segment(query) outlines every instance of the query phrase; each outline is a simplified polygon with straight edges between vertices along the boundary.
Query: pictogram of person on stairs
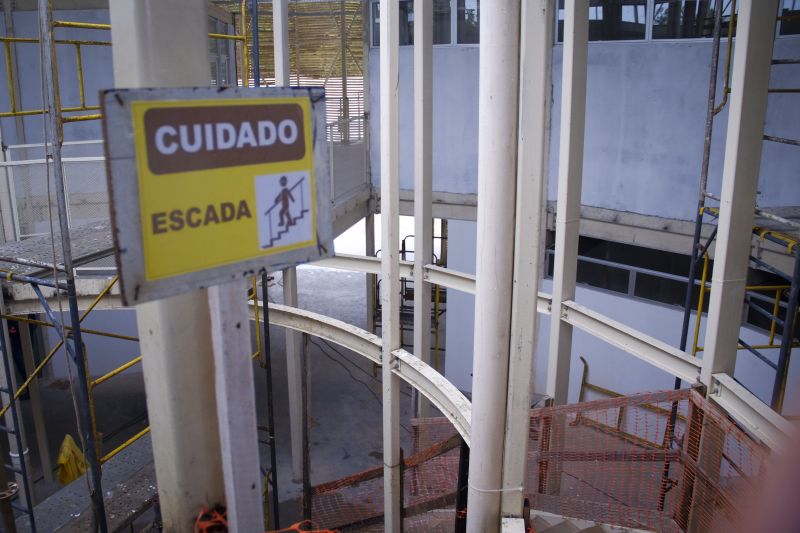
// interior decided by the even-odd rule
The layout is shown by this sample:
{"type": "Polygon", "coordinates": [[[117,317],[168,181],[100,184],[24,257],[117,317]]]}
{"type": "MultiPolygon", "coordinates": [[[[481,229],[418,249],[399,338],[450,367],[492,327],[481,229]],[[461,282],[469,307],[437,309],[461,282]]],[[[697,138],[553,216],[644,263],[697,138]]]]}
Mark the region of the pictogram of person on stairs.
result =
{"type": "Polygon", "coordinates": [[[291,192],[287,187],[288,178],[285,176],[280,177],[280,184],[282,188],[280,192],[275,199],[275,204],[281,204],[281,208],[279,214],[280,219],[279,226],[283,226],[287,228],[295,223],[291,216],[289,209],[291,202],[296,202],[291,192]]]}

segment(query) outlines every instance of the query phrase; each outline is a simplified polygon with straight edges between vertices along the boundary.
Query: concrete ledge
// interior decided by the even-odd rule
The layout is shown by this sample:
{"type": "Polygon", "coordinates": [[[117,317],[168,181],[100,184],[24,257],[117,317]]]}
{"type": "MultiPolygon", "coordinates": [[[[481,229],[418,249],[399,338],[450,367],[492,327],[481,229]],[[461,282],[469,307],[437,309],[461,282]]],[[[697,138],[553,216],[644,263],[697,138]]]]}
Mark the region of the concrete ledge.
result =
{"type": "MultiPolygon", "coordinates": [[[[144,503],[156,493],[155,474],[148,475],[148,471],[153,472],[153,463],[151,439],[147,434],[107,462],[103,467],[102,481],[110,531],[117,522],[131,518],[136,506],[130,504],[134,498],[144,503]],[[114,512],[123,501],[127,506],[114,512]]],[[[89,531],[88,523],[91,516],[90,502],[86,480],[81,477],[33,507],[37,531],[89,531]],[[84,530],[80,524],[86,525],[84,530]]],[[[17,519],[17,528],[21,531],[30,531],[29,520],[26,516],[17,519]]]]}

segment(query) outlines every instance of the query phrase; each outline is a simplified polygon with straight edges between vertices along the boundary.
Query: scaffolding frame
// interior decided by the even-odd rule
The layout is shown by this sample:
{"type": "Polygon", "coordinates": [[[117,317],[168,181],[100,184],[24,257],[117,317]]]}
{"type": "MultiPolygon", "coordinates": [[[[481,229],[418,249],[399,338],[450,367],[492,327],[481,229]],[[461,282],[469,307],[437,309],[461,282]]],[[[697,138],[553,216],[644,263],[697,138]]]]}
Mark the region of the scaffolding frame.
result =
{"type": "MultiPolygon", "coordinates": [[[[791,351],[798,343],[795,335],[798,294],[800,290],[800,250],[797,240],[786,232],[800,230],[800,223],[775,214],[756,206],[755,214],[769,223],[780,226],[776,229],[753,225],[752,232],[759,242],[769,241],[781,247],[787,255],[794,258],[794,268],[792,273],[783,272],[751,254],[750,261],[753,268],[761,268],[785,280],[787,284],[767,286],[749,285],[745,287],[746,305],[770,320],[769,344],[752,346],[739,339],[739,349],[747,350],[776,371],[776,376],[771,399],[771,407],[781,413],[791,351]],[[776,292],[771,312],[751,303],[751,296],[767,290],[776,292]],[[773,363],[760,350],[779,348],[778,363],[773,363]],[[783,293],[787,296],[783,321],[779,316],[783,293]],[[776,325],[782,328],[780,343],[775,345],[776,325]]],[[[695,282],[699,265],[703,264],[691,355],[695,355],[704,348],[698,345],[704,301],[709,273],[709,251],[716,236],[716,227],[705,242],[701,244],[703,224],[706,216],[715,219],[719,217],[719,208],[707,205],[708,200],[720,201],[718,197],[707,190],[712,136],[715,117],[726,107],[731,90],[730,79],[733,35],[736,23],[736,15],[732,13],[728,24],[724,82],[721,101],[717,104],[716,99],[721,32],[721,14],[723,10],[715,10],[715,18],[705,132],[698,201],[684,304],[684,311],[680,341],[680,350],[687,350],[695,282]]],[[[763,140],[796,146],[800,146],[800,141],[764,134],[763,140]]],[[[771,65],[800,65],[800,59],[771,59],[771,65]]],[[[797,93],[800,89],[792,88],[769,88],[768,93],[797,93]]],[[[736,0],[732,0],[731,12],[736,13],[736,0]]],[[[681,380],[676,378],[675,388],[680,388],[681,380]]],[[[776,20],[781,20],[785,17],[777,16],[776,20]]]]}
{"type": "MultiPolygon", "coordinates": [[[[69,116],[62,116],[66,113],[75,113],[100,110],[100,105],[87,105],[84,75],[82,47],[89,46],[111,47],[111,40],[75,39],[56,39],[53,32],[57,28],[65,28],[104,31],[111,31],[111,24],[58,20],[52,20],[48,37],[44,39],[44,47],[49,42],[56,46],[70,46],[74,48],[76,57],[75,71],[77,75],[79,104],[75,106],[62,107],[59,95],[57,93],[56,105],[61,115],[62,123],[98,120],[102,118],[101,113],[88,113],[69,116]]],[[[31,44],[43,46],[42,39],[30,37],[0,36],[0,42],[3,46],[6,66],[6,83],[9,94],[10,110],[0,112],[0,118],[5,118],[44,115],[50,112],[46,106],[38,109],[23,109],[19,106],[16,84],[17,78],[14,70],[13,47],[19,44],[31,44]]],[[[246,31],[247,17],[246,0],[239,0],[242,30],[241,34],[208,33],[209,38],[226,41],[234,41],[238,46],[241,42],[240,54],[241,60],[237,62],[242,86],[248,86],[249,59],[247,52],[248,40],[246,31]]],[[[52,53],[53,64],[57,63],[56,47],[52,53]]]]}
{"type": "MultiPolygon", "coordinates": [[[[20,479],[22,487],[11,487],[12,493],[21,490],[25,501],[24,506],[12,503],[10,507],[28,515],[30,531],[36,531],[33,507],[33,490],[23,453],[25,437],[21,434],[17,401],[61,348],[65,346],[70,360],[77,370],[78,392],[78,424],[87,464],[93,520],[96,528],[103,532],[108,531],[101,480],[103,465],[149,432],[150,426],[146,427],[106,454],[101,455],[93,397],[94,388],[141,362],[140,355],[101,376],[91,380],[82,333],[133,341],[139,341],[136,337],[82,328],[81,323],[118,281],[115,275],[83,313],[79,313],[70,232],[70,220],[61,149],[64,143],[63,124],[102,119],[102,114],[92,112],[100,109],[100,105],[87,105],[82,46],[111,46],[111,41],[83,39],[56,39],[55,28],[65,28],[110,31],[110,24],[54,20],[50,0],[38,0],[39,38],[6,36],[0,37],[4,49],[10,110],[0,112],[0,118],[33,116],[41,115],[46,122],[46,137],[42,147],[46,155],[42,163],[46,165],[48,180],[51,170],[54,179],[61,241],[62,260],[49,263],[21,257],[0,257],[0,261],[38,269],[36,275],[18,273],[11,270],[1,270],[6,282],[27,284],[33,289],[48,320],[38,320],[2,313],[0,317],[4,331],[9,319],[56,329],[61,340],[39,363],[19,387],[14,388],[13,367],[5,334],[0,340],[6,383],[0,390],[8,399],[0,410],[0,417],[8,412],[11,427],[0,426],[1,430],[14,437],[20,456],[19,466],[5,465],[20,479]],[[12,59],[15,45],[32,44],[40,47],[43,79],[47,92],[43,97],[44,105],[38,109],[24,109],[19,105],[16,87],[18,83],[12,59]],[[75,49],[79,105],[64,107],[61,103],[56,50],[57,46],[71,46],[75,49]],[[59,320],[39,287],[47,287],[66,297],[71,325],[67,326],[59,320]],[[68,116],[64,113],[79,113],[68,116]]],[[[242,84],[247,87],[248,60],[246,31],[239,34],[208,33],[210,39],[229,40],[240,44],[242,84]]],[[[257,348],[252,357],[259,360],[262,366],[270,366],[261,346],[261,334],[256,327],[257,348]]],[[[268,473],[272,479],[276,524],[277,520],[277,480],[272,443],[273,466],[268,473]]],[[[246,29],[247,16],[246,1],[240,0],[241,29],[246,29]]],[[[254,277],[252,298],[257,301],[257,281],[254,277]]],[[[274,427],[270,400],[270,428],[274,427]]],[[[270,441],[274,441],[274,432],[270,430],[270,441]]],[[[267,290],[264,278],[264,298],[267,290]]]]}

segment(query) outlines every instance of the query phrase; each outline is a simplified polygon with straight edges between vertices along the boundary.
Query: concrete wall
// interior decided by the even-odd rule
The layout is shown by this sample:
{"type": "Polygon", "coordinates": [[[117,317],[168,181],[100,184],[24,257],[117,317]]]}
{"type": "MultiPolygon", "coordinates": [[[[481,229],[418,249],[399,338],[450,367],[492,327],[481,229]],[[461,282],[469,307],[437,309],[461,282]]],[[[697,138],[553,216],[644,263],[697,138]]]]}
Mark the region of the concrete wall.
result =
{"type": "MultiPolygon", "coordinates": [[[[589,60],[583,204],[676,219],[693,220],[697,196],[702,155],[711,48],[710,39],[663,42],[594,42],[589,44],[589,60]]],[[[478,46],[438,46],[434,48],[434,191],[475,194],[477,190],[477,144],[478,46]]],[[[800,189],[797,185],[800,151],[795,147],[765,143],[758,203],[763,206],[800,205],[800,189]]],[[[413,189],[413,47],[400,47],[400,96],[401,188],[413,189]]],[[[796,94],[774,94],[770,96],[766,133],[800,139],[800,106],[795,105],[796,94]]],[[[555,45],[553,53],[554,94],[551,138],[549,199],[555,200],[560,106],[562,45],[555,45]]],[[[727,111],[723,111],[715,120],[709,189],[718,193],[721,175],[727,111]]],[[[376,118],[379,110],[379,49],[373,48],[369,51],[370,105],[376,118]]],[[[795,66],[773,66],[772,87],[800,87],[800,69],[795,66]]],[[[779,37],[773,57],[800,58],[800,37],[779,37]]],[[[379,185],[379,120],[371,120],[371,164],[374,184],[379,185]]],[[[724,59],[723,47],[719,85],[722,86],[724,59]]]]}
{"type": "MultiPolygon", "coordinates": [[[[569,402],[577,402],[582,370],[579,356],[583,356],[590,365],[589,382],[623,393],[630,393],[671,389],[675,383],[672,376],[575,328],[570,375],[569,402]]],[[[683,312],[680,308],[647,302],[596,289],[578,286],[576,302],[674,346],[679,342],[683,312]]],[[[445,376],[461,390],[471,390],[473,345],[472,333],[474,324],[474,296],[449,289],[448,296],[445,376]]],[[[449,223],[449,268],[474,274],[476,227],[474,222],[454,221],[449,223]]],[[[769,404],[775,372],[747,351],[739,351],[735,377],[761,399],[769,404]]],[[[534,391],[545,391],[550,315],[540,315],[540,324],[536,344],[536,360],[534,376],[534,391]]],[[[791,415],[800,414],[800,365],[791,365],[784,413],[791,415]]],[[[767,343],[767,337],[757,330],[742,328],[742,339],[751,344],[767,343]]],[[[777,350],[768,350],[763,353],[773,361],[777,361],[777,350]]],[[[544,280],[541,290],[551,292],[551,280],[544,280]]],[[[705,317],[701,326],[701,345],[704,334],[705,317]]]]}
{"type": "MultiPolygon", "coordinates": [[[[138,342],[108,338],[84,333],[82,337],[89,358],[91,375],[95,377],[105,374],[141,354],[138,342]]],[[[91,313],[82,323],[83,328],[136,337],[138,336],[136,317],[136,311],[132,309],[100,311],[91,313]]],[[[63,349],[53,359],[51,367],[53,377],[61,379],[68,377],[66,358],[63,349]]],[[[54,346],[60,338],[53,328],[47,328],[48,348],[54,346]]],[[[133,373],[141,373],[141,365],[137,365],[126,372],[133,373]]]]}

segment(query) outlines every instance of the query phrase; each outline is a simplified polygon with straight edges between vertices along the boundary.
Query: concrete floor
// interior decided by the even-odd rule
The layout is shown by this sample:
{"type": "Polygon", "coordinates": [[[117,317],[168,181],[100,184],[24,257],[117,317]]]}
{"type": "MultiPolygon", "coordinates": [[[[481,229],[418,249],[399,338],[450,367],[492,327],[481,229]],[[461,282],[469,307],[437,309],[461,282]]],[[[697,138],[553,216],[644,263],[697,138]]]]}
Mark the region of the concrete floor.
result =
{"type": "MultiPolygon", "coordinates": [[[[311,337],[309,352],[311,375],[310,452],[312,485],[336,479],[382,464],[381,405],[380,370],[374,378],[372,362],[352,352],[311,337]]],[[[306,267],[298,270],[300,307],[327,315],[364,328],[367,320],[365,309],[365,274],[306,267]]],[[[106,453],[144,427],[146,411],[142,373],[130,372],[98,387],[95,401],[99,428],[108,437],[103,448],[106,453]]],[[[288,390],[283,330],[274,326],[271,330],[272,340],[279,494],[281,503],[281,527],[300,520],[299,502],[302,486],[292,475],[288,411],[288,390]]],[[[75,435],[75,418],[69,390],[63,382],[51,382],[43,388],[51,456],[54,462],[65,432],[75,435]]],[[[75,481],[76,488],[58,493],[59,483],[36,482],[38,500],[51,496],[41,508],[48,508],[48,515],[61,512],[61,517],[48,516],[54,522],[63,523],[81,513],[89,502],[83,479],[75,481]],[[76,500],[75,493],[84,495],[76,500]]],[[[104,479],[108,479],[107,489],[153,460],[149,439],[142,439],[141,443],[129,454],[105,466],[104,479]]],[[[409,423],[411,408],[411,388],[403,384],[401,392],[401,444],[407,452],[411,450],[409,423]]],[[[259,425],[265,426],[267,422],[265,371],[255,363],[254,367],[256,379],[256,397],[259,425]]],[[[41,473],[28,402],[24,402],[35,478],[41,478],[41,473]]],[[[282,302],[279,273],[269,293],[273,301],[282,302]]],[[[261,444],[262,467],[269,468],[269,447],[261,444]]]]}

